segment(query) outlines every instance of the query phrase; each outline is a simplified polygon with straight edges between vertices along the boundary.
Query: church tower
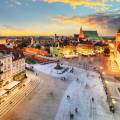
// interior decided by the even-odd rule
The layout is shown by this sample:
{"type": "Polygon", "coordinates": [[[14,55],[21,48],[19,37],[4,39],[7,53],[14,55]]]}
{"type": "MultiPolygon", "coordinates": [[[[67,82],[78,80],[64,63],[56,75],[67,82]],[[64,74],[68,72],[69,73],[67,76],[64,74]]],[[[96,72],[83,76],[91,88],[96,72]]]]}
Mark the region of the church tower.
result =
{"type": "Polygon", "coordinates": [[[82,27],[80,27],[80,34],[82,31],[82,27]]]}
{"type": "Polygon", "coordinates": [[[82,28],[81,26],[79,36],[79,40],[82,40],[84,38],[84,34],[82,28]]]}

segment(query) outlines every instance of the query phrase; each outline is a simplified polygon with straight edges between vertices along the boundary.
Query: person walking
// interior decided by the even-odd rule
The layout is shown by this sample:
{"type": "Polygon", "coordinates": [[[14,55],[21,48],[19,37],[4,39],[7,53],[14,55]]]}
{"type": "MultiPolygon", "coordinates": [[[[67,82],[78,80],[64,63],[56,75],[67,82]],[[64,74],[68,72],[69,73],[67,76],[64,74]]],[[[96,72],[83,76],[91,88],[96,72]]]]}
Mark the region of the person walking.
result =
{"type": "Polygon", "coordinates": [[[76,107],[75,109],[75,113],[78,113],[78,108],[76,107]]]}
{"type": "Polygon", "coordinates": [[[70,120],[73,120],[74,118],[74,114],[70,112],[70,120]]]}
{"type": "Polygon", "coordinates": [[[92,102],[94,102],[94,98],[92,96],[92,102]]]}
{"type": "Polygon", "coordinates": [[[70,96],[68,94],[67,97],[68,101],[70,98],[70,96]]]}

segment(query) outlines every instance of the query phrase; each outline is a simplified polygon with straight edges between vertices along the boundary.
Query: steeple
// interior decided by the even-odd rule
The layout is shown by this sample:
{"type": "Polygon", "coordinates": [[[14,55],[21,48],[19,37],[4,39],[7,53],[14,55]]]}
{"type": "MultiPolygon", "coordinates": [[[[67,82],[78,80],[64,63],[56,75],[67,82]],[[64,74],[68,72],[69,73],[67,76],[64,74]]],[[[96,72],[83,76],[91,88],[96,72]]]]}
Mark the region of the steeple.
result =
{"type": "Polygon", "coordinates": [[[80,34],[82,31],[82,25],[80,28],[80,34]]]}

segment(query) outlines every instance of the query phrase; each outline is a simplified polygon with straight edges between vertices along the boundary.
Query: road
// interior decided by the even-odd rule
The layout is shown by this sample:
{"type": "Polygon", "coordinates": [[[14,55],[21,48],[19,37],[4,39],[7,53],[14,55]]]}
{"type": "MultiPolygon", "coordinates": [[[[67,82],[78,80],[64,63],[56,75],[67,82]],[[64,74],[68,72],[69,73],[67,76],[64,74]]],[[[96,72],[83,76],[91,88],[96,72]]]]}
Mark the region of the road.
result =
{"type": "MultiPolygon", "coordinates": [[[[12,111],[7,114],[1,119],[0,120],[49,120],[53,120],[56,114],[59,104],[64,93],[64,92],[69,84],[69,81],[62,81],[49,75],[44,74],[39,72],[39,75],[35,76],[37,75],[31,72],[28,72],[29,76],[32,80],[29,84],[26,89],[28,90],[31,88],[31,84],[36,84],[34,85],[35,87],[37,83],[37,87],[30,95],[29,93],[28,97],[24,97],[26,92],[25,93],[25,88],[17,95],[13,97],[9,98],[12,99],[13,103],[9,105],[8,105],[9,103],[10,102],[6,102],[7,105],[9,109],[9,111],[13,106],[12,111]],[[18,104],[17,103],[21,97],[25,98],[25,99],[16,106],[15,104],[15,103],[18,104]],[[17,107],[14,107],[14,105],[17,107]]],[[[6,108],[3,108],[4,105],[3,104],[1,112],[6,111],[6,108]]],[[[4,112],[4,114],[6,113],[8,112],[4,112]]]]}

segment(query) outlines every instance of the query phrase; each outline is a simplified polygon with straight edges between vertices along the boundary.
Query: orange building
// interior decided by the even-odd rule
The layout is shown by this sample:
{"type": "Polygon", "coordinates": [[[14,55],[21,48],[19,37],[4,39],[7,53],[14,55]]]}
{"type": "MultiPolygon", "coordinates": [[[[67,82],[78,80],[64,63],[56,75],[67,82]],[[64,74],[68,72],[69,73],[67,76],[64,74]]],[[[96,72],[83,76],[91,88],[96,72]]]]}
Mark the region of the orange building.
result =
{"type": "Polygon", "coordinates": [[[23,51],[26,52],[33,54],[37,54],[45,56],[48,56],[48,52],[44,50],[40,50],[35,48],[24,48],[23,51]]]}

